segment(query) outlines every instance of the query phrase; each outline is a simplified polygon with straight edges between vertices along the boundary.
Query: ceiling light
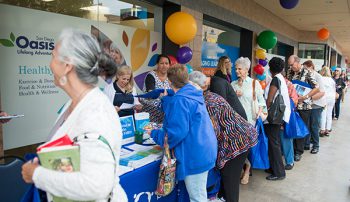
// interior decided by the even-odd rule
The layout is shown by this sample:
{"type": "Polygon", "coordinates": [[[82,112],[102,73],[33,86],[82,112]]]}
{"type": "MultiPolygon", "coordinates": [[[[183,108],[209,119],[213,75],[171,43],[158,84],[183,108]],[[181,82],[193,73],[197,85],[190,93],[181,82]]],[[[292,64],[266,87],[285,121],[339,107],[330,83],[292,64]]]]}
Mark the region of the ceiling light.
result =
{"type": "Polygon", "coordinates": [[[44,2],[51,2],[55,0],[53,0],[41,0],[44,2]]]}

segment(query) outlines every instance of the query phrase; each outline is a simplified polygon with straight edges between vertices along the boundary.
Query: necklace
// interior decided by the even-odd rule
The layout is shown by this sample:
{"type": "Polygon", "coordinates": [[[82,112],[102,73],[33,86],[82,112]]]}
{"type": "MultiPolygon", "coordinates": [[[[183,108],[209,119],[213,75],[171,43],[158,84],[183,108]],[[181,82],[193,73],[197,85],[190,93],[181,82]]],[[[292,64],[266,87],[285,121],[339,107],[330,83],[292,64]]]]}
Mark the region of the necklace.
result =
{"type": "Polygon", "coordinates": [[[90,89],[91,91],[91,88],[87,87],[89,88],[87,88],[80,93],[76,100],[77,100],[76,103],[73,103],[73,100],[72,102],[68,109],[68,111],[67,118],[78,104],[87,93],[90,89]]]}

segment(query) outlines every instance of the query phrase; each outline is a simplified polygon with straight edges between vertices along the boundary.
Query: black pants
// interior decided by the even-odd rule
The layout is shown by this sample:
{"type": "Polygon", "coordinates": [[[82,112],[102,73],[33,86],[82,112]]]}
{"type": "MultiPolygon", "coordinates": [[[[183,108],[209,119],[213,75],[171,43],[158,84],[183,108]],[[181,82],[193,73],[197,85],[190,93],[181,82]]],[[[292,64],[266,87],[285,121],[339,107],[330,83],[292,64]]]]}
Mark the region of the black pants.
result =
{"type": "Polygon", "coordinates": [[[334,118],[339,118],[340,111],[340,107],[341,97],[343,95],[339,95],[339,98],[336,100],[335,105],[333,109],[332,116],[334,118]]]}
{"type": "Polygon", "coordinates": [[[281,145],[280,134],[280,130],[281,126],[276,124],[264,124],[264,129],[266,134],[268,138],[268,152],[270,164],[270,166],[273,172],[273,175],[278,177],[282,177],[286,175],[282,158],[281,145]]]}
{"type": "Polygon", "coordinates": [[[248,155],[248,151],[239,155],[235,158],[225,163],[225,166],[220,170],[222,181],[221,179],[223,189],[221,191],[221,195],[223,195],[226,201],[227,202],[238,202],[239,200],[239,189],[241,172],[243,168],[244,163],[248,155]]]}
{"type": "MultiPolygon", "coordinates": [[[[302,155],[304,153],[305,139],[306,138],[300,138],[298,139],[294,139],[294,154],[302,155]]],[[[300,116],[304,122],[310,132],[310,122],[311,110],[298,110],[298,112],[300,115],[300,116]]]]}

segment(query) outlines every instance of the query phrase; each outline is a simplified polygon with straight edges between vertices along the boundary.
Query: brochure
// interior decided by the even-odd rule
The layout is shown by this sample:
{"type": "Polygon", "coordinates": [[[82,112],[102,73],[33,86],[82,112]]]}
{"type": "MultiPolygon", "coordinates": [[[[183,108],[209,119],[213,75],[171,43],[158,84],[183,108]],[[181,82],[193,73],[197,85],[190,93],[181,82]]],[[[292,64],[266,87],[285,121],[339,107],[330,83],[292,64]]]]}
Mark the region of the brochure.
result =
{"type": "Polygon", "coordinates": [[[24,117],[24,115],[10,115],[6,116],[2,116],[1,115],[0,120],[8,119],[17,118],[24,117]]]}

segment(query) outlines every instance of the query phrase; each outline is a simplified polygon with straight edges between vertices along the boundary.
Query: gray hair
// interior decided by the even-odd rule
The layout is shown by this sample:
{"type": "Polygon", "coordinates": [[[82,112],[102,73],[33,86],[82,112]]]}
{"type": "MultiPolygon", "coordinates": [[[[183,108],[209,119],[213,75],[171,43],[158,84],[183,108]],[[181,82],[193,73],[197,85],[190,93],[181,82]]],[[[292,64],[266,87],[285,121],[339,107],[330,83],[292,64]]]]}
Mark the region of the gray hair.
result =
{"type": "Polygon", "coordinates": [[[124,57],[121,51],[118,47],[118,45],[114,42],[110,44],[110,50],[112,50],[116,51],[120,54],[121,58],[120,64],[116,64],[119,66],[122,65],[125,61],[124,57]]]}
{"type": "Polygon", "coordinates": [[[202,72],[198,71],[193,71],[193,72],[189,74],[189,80],[198,85],[201,87],[204,87],[206,84],[206,78],[207,80],[206,74],[205,76],[202,72]]]}
{"type": "Polygon", "coordinates": [[[61,32],[59,39],[60,46],[58,50],[58,55],[60,60],[74,66],[78,77],[81,81],[87,84],[95,84],[98,82],[99,68],[99,64],[100,56],[101,52],[100,47],[96,39],[89,34],[75,29],[66,29],[61,32]]]}
{"type": "Polygon", "coordinates": [[[291,55],[290,58],[293,58],[295,62],[300,63],[301,59],[296,55],[291,55]]]}
{"type": "Polygon", "coordinates": [[[242,66],[242,67],[247,69],[247,71],[249,71],[251,64],[251,63],[248,57],[242,57],[238,58],[235,62],[235,65],[239,65],[242,66]]]}

